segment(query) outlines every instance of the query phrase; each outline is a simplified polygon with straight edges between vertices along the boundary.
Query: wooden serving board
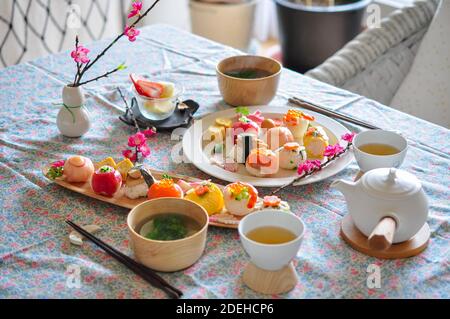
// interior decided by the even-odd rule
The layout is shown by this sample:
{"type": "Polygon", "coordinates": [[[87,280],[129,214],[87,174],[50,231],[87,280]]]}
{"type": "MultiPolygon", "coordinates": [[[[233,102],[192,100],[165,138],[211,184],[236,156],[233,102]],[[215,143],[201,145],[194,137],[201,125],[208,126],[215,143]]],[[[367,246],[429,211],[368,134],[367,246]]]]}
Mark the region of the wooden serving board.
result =
{"type": "MultiPolygon", "coordinates": [[[[130,199],[123,194],[123,187],[112,197],[103,196],[95,193],[92,189],[89,182],[81,183],[70,183],[61,178],[58,178],[54,180],[48,179],[51,181],[65,188],[80,194],[105,202],[125,208],[131,209],[147,200],[146,198],[130,199]]],[[[172,177],[176,183],[179,179],[189,182],[199,182],[203,180],[187,176],[169,173],[168,175],[172,177]]],[[[219,227],[237,229],[239,225],[235,224],[227,224],[213,221],[209,221],[209,225],[219,227]]],[[[153,176],[157,179],[161,179],[167,172],[151,169],[149,169],[153,176]]],[[[47,179],[46,175],[50,167],[46,166],[42,171],[44,175],[47,179]]],[[[215,184],[223,190],[225,186],[219,184],[215,184]]]]}

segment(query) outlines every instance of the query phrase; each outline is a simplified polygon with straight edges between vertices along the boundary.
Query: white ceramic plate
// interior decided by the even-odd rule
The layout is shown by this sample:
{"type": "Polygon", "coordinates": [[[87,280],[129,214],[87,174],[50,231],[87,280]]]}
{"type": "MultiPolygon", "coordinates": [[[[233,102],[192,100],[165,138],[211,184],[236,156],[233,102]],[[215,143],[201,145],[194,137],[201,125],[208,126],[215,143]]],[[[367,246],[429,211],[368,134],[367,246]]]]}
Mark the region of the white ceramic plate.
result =
{"type": "MultiPolygon", "coordinates": [[[[291,171],[280,169],[280,172],[270,177],[255,177],[250,175],[245,169],[245,165],[240,165],[238,172],[230,172],[210,162],[211,154],[204,149],[202,138],[206,130],[215,123],[215,118],[232,118],[237,114],[234,108],[210,114],[200,120],[196,120],[192,126],[187,130],[183,137],[183,152],[186,158],[199,169],[208,174],[214,177],[230,182],[240,181],[249,183],[255,186],[266,187],[278,187],[289,183],[298,176],[295,170],[291,171]]],[[[296,185],[303,185],[318,182],[339,173],[349,165],[353,158],[352,154],[349,152],[331,163],[327,167],[304,179],[299,181],[296,185]]],[[[329,137],[329,144],[336,144],[342,135],[351,132],[336,121],[321,114],[306,110],[305,113],[313,115],[316,120],[310,124],[314,126],[322,126],[329,137]]],[[[281,118],[290,109],[295,107],[285,107],[262,106],[260,107],[248,107],[250,113],[260,110],[265,118],[281,118]]]]}

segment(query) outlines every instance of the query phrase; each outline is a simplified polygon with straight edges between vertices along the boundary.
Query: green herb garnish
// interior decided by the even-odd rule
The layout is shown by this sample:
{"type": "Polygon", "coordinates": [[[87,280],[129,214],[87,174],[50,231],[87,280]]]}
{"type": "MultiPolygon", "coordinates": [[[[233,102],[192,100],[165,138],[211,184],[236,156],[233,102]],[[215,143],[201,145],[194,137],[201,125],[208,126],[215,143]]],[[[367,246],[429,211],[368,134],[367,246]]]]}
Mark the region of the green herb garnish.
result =
{"type": "Polygon", "coordinates": [[[266,74],[261,74],[261,70],[253,69],[238,69],[240,70],[235,70],[226,72],[225,74],[232,77],[236,78],[247,79],[252,79],[261,78],[267,76],[266,74]]]}
{"type": "Polygon", "coordinates": [[[165,240],[163,241],[181,239],[187,236],[188,230],[181,217],[176,215],[167,215],[163,216],[158,216],[153,219],[153,228],[146,236],[146,238],[154,240],[165,240]]]}
{"type": "Polygon", "coordinates": [[[248,108],[248,107],[241,106],[236,108],[236,113],[240,114],[244,116],[246,116],[250,114],[250,112],[248,108]]]}
{"type": "Polygon", "coordinates": [[[50,167],[50,168],[45,176],[53,180],[57,178],[62,176],[63,174],[64,169],[61,165],[61,167],[50,167]]]}

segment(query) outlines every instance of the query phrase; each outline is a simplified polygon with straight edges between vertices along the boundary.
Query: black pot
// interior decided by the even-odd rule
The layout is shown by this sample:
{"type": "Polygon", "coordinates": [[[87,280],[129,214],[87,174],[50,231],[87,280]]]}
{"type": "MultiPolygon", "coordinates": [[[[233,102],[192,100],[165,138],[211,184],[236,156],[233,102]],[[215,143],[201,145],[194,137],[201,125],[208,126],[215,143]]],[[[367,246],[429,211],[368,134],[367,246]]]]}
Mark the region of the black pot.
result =
{"type": "Polygon", "coordinates": [[[319,65],[341,48],[348,42],[361,32],[362,21],[366,8],[372,0],[349,0],[350,3],[336,6],[307,6],[284,0],[273,0],[276,2],[280,35],[284,66],[299,72],[303,73],[319,65]]]}

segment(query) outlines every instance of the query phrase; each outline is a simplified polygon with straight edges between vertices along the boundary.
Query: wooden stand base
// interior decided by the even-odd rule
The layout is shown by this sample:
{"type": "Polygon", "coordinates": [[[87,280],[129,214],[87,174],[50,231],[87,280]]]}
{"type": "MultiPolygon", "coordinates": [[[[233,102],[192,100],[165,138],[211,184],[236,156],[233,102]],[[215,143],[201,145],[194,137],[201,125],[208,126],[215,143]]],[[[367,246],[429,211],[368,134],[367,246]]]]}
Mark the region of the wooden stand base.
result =
{"type": "Polygon", "coordinates": [[[244,271],[243,276],[243,281],[248,287],[257,292],[264,294],[278,294],[285,293],[293,289],[297,285],[298,280],[296,272],[292,262],[289,265],[278,271],[269,271],[259,268],[250,262],[249,262],[244,271]]]}
{"type": "Polygon", "coordinates": [[[385,259],[397,259],[411,257],[417,255],[425,249],[428,245],[430,237],[430,229],[427,223],[423,226],[415,236],[409,240],[405,242],[394,244],[389,248],[385,250],[375,250],[369,247],[368,238],[357,229],[350,215],[346,215],[341,222],[341,229],[340,233],[342,238],[354,249],[370,256],[385,259]]]}

